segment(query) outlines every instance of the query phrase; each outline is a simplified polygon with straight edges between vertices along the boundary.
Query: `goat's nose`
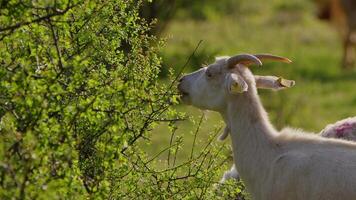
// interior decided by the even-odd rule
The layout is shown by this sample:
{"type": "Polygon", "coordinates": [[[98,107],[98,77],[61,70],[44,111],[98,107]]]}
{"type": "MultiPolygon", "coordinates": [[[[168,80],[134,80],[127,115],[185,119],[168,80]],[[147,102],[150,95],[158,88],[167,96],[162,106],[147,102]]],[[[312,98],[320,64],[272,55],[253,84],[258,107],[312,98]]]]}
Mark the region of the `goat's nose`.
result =
{"type": "Polygon", "coordinates": [[[183,81],[184,77],[185,76],[181,77],[179,80],[179,83],[183,81]]]}

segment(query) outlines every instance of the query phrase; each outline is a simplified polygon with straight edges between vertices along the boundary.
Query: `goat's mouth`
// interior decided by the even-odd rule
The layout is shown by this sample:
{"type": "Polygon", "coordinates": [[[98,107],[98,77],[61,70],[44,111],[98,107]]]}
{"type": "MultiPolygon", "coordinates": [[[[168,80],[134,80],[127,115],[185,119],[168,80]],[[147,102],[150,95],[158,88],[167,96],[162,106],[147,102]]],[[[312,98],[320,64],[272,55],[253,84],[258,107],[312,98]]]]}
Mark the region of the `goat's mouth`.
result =
{"type": "Polygon", "coordinates": [[[182,90],[179,90],[179,94],[181,102],[185,103],[186,104],[190,103],[189,102],[189,93],[182,90]]]}
{"type": "Polygon", "coordinates": [[[180,82],[177,87],[179,93],[180,101],[186,104],[189,104],[190,100],[190,95],[183,86],[181,82],[180,82]]]}
{"type": "Polygon", "coordinates": [[[179,91],[180,97],[181,100],[185,103],[189,97],[189,93],[184,91],[179,91]]]}
{"type": "Polygon", "coordinates": [[[180,91],[180,94],[183,98],[185,96],[189,96],[189,93],[188,92],[180,91]]]}

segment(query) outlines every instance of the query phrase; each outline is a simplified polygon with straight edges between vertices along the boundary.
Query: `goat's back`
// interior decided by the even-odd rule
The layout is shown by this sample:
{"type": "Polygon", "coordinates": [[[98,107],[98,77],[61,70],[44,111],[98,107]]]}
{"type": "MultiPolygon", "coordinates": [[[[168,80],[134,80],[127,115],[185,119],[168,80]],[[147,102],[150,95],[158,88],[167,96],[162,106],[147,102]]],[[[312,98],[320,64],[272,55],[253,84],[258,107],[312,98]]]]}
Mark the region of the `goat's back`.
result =
{"type": "Polygon", "coordinates": [[[326,139],[316,136],[302,135],[298,134],[287,137],[283,137],[279,142],[280,148],[280,152],[271,165],[271,191],[274,191],[271,194],[274,199],[354,199],[356,198],[356,143],[342,141],[335,139],[326,139]]]}

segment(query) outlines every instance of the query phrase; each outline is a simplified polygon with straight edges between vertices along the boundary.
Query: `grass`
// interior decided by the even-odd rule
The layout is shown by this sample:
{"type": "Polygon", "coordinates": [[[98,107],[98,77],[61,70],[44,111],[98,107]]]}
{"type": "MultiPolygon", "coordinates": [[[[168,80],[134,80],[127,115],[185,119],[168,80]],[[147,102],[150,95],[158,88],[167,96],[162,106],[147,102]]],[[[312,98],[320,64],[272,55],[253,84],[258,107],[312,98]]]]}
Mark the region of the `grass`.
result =
{"type": "MultiPolygon", "coordinates": [[[[241,4],[240,12],[235,15],[226,16],[222,15],[216,19],[201,21],[184,18],[177,19],[172,22],[165,34],[167,41],[166,47],[161,51],[167,68],[172,67],[182,66],[200,40],[203,40],[203,44],[192,61],[187,71],[192,71],[204,63],[211,63],[216,55],[231,55],[244,52],[259,53],[271,53],[288,57],[294,62],[289,65],[278,63],[267,63],[261,68],[256,67],[252,69],[255,74],[283,76],[288,79],[296,79],[296,86],[290,89],[276,92],[270,91],[260,91],[260,96],[273,124],[279,129],[285,126],[297,127],[316,133],[328,124],[356,114],[356,70],[346,71],[341,70],[340,63],[342,54],[341,45],[337,32],[331,25],[320,21],[315,18],[313,5],[306,0],[300,1],[295,0],[286,2],[275,0],[268,6],[264,7],[257,3],[253,5],[241,4]]],[[[158,152],[169,144],[170,136],[165,125],[159,125],[152,133],[151,141],[145,145],[146,151],[153,154],[158,152]]],[[[212,133],[223,126],[220,116],[215,113],[207,112],[199,135],[198,150],[212,133]]],[[[193,133],[196,128],[193,122],[185,121],[178,124],[177,136],[182,136],[185,142],[185,148],[182,148],[178,155],[178,160],[184,160],[190,153],[193,137],[193,133]]],[[[185,112],[196,121],[202,112],[192,107],[181,105],[176,108],[185,112]]],[[[229,140],[220,145],[229,145],[229,140]]],[[[162,155],[163,160],[166,155],[162,155]]]]}

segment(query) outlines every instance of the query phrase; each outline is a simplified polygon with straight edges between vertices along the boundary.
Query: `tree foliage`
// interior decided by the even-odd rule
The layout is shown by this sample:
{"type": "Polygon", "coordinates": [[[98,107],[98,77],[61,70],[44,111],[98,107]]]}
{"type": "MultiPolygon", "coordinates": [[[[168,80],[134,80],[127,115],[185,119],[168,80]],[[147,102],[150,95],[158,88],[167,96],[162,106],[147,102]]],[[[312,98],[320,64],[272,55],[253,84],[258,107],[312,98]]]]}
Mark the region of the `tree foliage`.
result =
{"type": "Polygon", "coordinates": [[[183,117],[170,107],[177,102],[173,89],[174,83],[162,86],[157,78],[162,63],[158,53],[160,41],[149,33],[150,25],[138,15],[142,1],[127,0],[123,1],[71,0],[56,1],[2,0],[0,4],[0,141],[0,199],[68,199],[89,197],[102,199],[163,198],[171,198],[206,197],[214,193],[210,187],[215,180],[223,159],[219,153],[223,148],[212,145],[213,138],[208,143],[203,151],[194,153],[183,163],[175,163],[175,158],[183,140],[174,136],[176,128],[175,122],[183,117]],[[167,159],[161,166],[157,164],[159,155],[147,155],[137,143],[140,140],[149,140],[148,134],[155,125],[162,122],[168,123],[171,128],[172,140],[162,152],[168,153],[167,159]]]}

